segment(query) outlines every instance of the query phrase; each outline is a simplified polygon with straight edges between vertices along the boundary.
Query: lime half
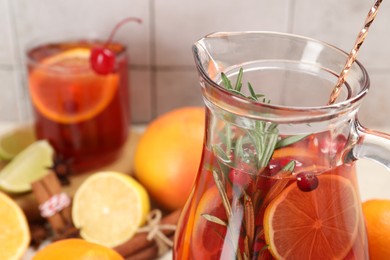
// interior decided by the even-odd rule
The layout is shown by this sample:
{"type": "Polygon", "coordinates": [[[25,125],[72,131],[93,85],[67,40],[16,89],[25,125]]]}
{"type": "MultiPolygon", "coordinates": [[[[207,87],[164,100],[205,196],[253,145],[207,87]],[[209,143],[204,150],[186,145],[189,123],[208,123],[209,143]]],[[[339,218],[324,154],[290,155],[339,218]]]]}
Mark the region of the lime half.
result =
{"type": "Polygon", "coordinates": [[[9,163],[0,171],[0,188],[8,192],[17,193],[26,192],[31,190],[31,183],[47,174],[48,168],[52,166],[53,160],[54,150],[46,140],[42,140],[40,141],[36,141],[21,152],[9,163]]]}
{"type": "Polygon", "coordinates": [[[28,126],[26,127],[20,127],[5,133],[0,137],[0,160],[4,160],[7,161],[12,159],[19,153],[32,143],[36,141],[35,133],[32,126],[28,126]]]}

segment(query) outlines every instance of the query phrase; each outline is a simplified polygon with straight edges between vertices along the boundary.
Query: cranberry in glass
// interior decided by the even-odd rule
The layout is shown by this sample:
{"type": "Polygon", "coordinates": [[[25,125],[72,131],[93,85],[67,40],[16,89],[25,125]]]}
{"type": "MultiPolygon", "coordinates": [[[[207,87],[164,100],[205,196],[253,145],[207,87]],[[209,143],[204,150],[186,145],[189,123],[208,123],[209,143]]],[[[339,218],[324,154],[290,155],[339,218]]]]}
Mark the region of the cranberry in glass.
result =
{"type": "Polygon", "coordinates": [[[318,187],[319,183],[317,176],[311,173],[298,173],[296,177],[297,185],[300,190],[306,192],[312,191],[318,187]]]}

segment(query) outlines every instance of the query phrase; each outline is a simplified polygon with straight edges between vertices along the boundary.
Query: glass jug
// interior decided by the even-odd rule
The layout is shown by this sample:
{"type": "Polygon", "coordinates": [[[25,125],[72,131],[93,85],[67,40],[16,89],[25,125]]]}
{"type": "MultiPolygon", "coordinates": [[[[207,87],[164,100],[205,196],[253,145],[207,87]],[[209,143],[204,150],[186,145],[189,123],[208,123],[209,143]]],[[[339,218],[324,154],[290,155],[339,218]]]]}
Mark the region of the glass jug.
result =
{"type": "Polygon", "coordinates": [[[366,70],[358,61],[353,64],[341,93],[334,104],[327,105],[332,90],[347,58],[346,53],[326,43],[294,35],[266,32],[248,32],[226,33],[222,32],[209,35],[194,44],[193,49],[196,65],[200,75],[200,84],[206,107],[206,131],[201,165],[191,194],[183,210],[176,233],[173,259],[368,259],[367,239],[356,177],[355,161],[360,158],[369,158],[388,166],[390,162],[390,136],[363,128],[357,119],[358,109],[369,88],[369,80],[366,70]]]}

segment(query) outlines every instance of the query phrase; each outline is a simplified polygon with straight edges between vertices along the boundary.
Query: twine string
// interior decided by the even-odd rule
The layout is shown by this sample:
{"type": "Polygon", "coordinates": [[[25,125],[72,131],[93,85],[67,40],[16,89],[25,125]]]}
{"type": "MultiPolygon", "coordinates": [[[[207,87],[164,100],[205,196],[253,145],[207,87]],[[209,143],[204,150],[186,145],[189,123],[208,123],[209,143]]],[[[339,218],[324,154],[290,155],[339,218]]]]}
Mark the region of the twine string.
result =
{"type": "Polygon", "coordinates": [[[148,233],[146,238],[148,241],[155,240],[158,250],[158,255],[161,255],[168,251],[173,245],[173,241],[166,236],[162,231],[166,230],[170,230],[175,231],[176,229],[176,225],[170,224],[160,224],[162,217],[162,212],[157,209],[153,209],[147,216],[147,225],[138,229],[137,232],[140,233],[148,233]]]}

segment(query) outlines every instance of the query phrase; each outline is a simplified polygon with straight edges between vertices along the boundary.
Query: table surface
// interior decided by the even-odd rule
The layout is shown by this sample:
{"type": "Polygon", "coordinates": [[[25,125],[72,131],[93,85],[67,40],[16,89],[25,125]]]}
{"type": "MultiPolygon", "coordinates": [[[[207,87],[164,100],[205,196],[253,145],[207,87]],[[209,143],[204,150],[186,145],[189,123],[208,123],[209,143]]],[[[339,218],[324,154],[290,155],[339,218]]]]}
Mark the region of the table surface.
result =
{"type": "MultiPolygon", "coordinates": [[[[383,166],[369,160],[364,159],[357,162],[357,170],[358,180],[361,197],[361,199],[363,202],[370,199],[390,199],[390,172],[383,166]]],[[[16,125],[11,123],[0,123],[0,135],[12,129],[16,125]]],[[[34,252],[32,249],[29,249],[25,256],[24,255],[23,260],[30,260],[34,252]]],[[[172,259],[172,253],[170,252],[163,256],[160,260],[167,260],[172,259]]],[[[138,131],[142,131],[144,128],[144,126],[137,126],[134,128],[138,131]]],[[[385,129],[384,132],[390,132],[385,129]]]]}

